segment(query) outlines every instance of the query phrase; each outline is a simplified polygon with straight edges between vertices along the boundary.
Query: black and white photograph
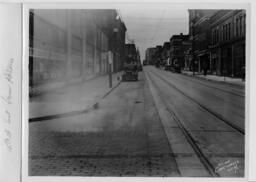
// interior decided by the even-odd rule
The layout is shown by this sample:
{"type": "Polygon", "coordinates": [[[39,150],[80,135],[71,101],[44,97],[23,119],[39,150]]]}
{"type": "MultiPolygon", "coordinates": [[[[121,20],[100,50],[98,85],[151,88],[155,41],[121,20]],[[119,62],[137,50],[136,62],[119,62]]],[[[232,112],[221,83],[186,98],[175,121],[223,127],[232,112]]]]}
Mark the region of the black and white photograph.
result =
{"type": "Polygon", "coordinates": [[[245,176],[245,106],[246,63],[246,25],[247,9],[211,9],[163,8],[105,9],[29,9],[29,58],[28,63],[29,81],[28,158],[28,176],[137,177],[230,177],[240,178],[245,176]]]}
{"type": "Polygon", "coordinates": [[[117,182],[121,181],[146,182],[160,181],[181,182],[256,182],[256,134],[256,114],[255,110],[256,104],[256,51],[256,1],[252,0],[137,0],[79,0],[75,2],[68,0],[55,1],[37,0],[4,0],[0,5],[0,182],[117,182]]]}

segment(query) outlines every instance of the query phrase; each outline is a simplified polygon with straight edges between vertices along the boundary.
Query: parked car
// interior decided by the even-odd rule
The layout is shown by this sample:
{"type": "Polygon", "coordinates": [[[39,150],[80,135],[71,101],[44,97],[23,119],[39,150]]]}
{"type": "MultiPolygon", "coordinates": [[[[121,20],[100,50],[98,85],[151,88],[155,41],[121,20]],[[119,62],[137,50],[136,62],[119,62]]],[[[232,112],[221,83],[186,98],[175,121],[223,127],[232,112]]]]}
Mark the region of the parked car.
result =
{"type": "Polygon", "coordinates": [[[122,81],[138,81],[138,65],[137,63],[133,58],[129,57],[127,58],[126,59],[126,60],[124,64],[124,72],[122,76],[122,81]]]}

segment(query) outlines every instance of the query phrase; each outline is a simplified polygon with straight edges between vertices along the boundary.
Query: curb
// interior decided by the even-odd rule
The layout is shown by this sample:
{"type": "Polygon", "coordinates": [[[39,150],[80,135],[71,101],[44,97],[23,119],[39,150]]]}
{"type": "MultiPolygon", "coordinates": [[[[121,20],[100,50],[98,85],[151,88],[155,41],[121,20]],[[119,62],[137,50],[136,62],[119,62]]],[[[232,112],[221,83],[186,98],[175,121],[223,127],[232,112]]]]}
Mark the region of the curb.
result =
{"type": "MultiPolygon", "coordinates": [[[[181,176],[184,176],[195,177],[192,173],[187,170],[185,170],[191,168],[190,163],[184,162],[183,163],[184,160],[181,154],[182,153],[187,154],[189,157],[188,159],[198,166],[196,169],[196,174],[200,173],[203,177],[211,177],[211,176],[203,165],[204,165],[201,161],[201,160],[196,153],[190,142],[187,139],[180,127],[175,120],[173,113],[169,111],[164,102],[163,98],[159,95],[157,91],[157,87],[154,87],[154,82],[151,80],[150,75],[147,75],[147,80],[149,84],[149,88],[152,95],[153,101],[154,99],[154,104],[158,113],[165,135],[168,141],[169,147],[170,147],[172,151],[171,152],[175,157],[175,161],[178,169],[181,176]],[[181,142],[185,149],[185,153],[184,153],[184,149],[180,147],[181,142]]],[[[193,173],[195,172],[194,170],[193,173]]]]}
{"type": "Polygon", "coordinates": [[[242,85],[228,82],[215,80],[210,79],[196,76],[195,74],[195,76],[184,73],[181,74],[189,77],[192,77],[197,79],[210,81],[223,84],[227,84],[233,86],[235,86],[243,88],[246,86],[244,85],[242,85]]]}
{"type": "Polygon", "coordinates": [[[63,113],[55,114],[43,116],[33,118],[29,118],[29,123],[43,121],[56,119],[60,118],[69,117],[77,115],[80,115],[89,112],[90,110],[97,109],[100,101],[105,98],[116,88],[121,84],[121,81],[118,82],[118,83],[103,95],[99,101],[97,101],[93,104],[89,106],[88,107],[88,108],[81,110],[72,111],[63,113]]]}

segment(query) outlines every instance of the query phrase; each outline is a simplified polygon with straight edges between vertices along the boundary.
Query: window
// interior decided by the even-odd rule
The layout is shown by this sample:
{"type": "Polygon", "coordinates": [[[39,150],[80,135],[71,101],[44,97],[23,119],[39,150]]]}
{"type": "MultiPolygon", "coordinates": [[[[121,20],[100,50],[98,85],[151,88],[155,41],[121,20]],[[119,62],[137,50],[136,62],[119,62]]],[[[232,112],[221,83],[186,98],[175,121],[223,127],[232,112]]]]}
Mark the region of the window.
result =
{"type": "Polygon", "coordinates": [[[216,28],[214,31],[214,43],[216,43],[216,28]]]}
{"type": "Polygon", "coordinates": [[[217,31],[217,36],[216,39],[217,37],[217,42],[219,42],[219,30],[217,27],[216,33],[217,31]]]}
{"type": "Polygon", "coordinates": [[[226,40],[228,40],[228,35],[229,37],[228,32],[228,24],[225,25],[226,29],[225,27],[226,35],[226,40]]]}
{"type": "Polygon", "coordinates": [[[239,34],[239,20],[240,19],[236,18],[236,36],[240,35],[239,34]]]}
{"type": "Polygon", "coordinates": [[[227,23],[226,26],[226,40],[229,40],[229,28],[227,23]]]}
{"type": "Polygon", "coordinates": [[[212,32],[212,44],[214,44],[214,29],[212,32]]]}
{"type": "Polygon", "coordinates": [[[223,37],[223,41],[225,41],[225,25],[223,25],[223,33],[222,31],[223,37]]]}
{"type": "Polygon", "coordinates": [[[231,23],[229,23],[228,26],[228,39],[232,38],[231,37],[231,23]]]}

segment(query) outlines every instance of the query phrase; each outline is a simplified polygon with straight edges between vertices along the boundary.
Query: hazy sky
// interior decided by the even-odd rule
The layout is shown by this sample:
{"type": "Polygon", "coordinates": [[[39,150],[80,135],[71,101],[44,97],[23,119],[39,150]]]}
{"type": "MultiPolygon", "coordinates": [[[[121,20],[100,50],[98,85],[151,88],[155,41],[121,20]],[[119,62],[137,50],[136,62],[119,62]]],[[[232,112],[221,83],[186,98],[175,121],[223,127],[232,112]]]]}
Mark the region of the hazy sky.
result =
{"type": "Polygon", "coordinates": [[[127,34],[130,39],[134,39],[135,43],[139,48],[142,60],[145,56],[145,50],[149,47],[153,47],[157,45],[163,45],[164,42],[169,41],[170,37],[174,34],[180,34],[178,33],[188,34],[188,9],[120,9],[120,12],[127,28],[127,34]]]}

